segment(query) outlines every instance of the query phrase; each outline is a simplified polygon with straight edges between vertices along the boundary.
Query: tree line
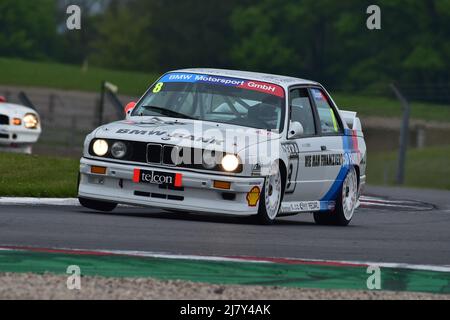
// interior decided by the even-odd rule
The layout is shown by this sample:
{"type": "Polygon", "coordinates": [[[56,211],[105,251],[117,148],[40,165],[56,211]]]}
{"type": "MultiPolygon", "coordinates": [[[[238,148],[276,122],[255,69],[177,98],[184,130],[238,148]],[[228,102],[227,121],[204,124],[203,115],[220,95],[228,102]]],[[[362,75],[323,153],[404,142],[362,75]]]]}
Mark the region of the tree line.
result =
{"type": "Polygon", "coordinates": [[[366,8],[375,1],[348,0],[344,1],[326,0],[221,0],[37,0],[1,0],[0,5],[0,56],[18,57],[37,60],[50,60],[78,64],[84,63],[111,68],[152,72],[161,72],[171,69],[196,66],[240,69],[284,74],[313,79],[330,86],[348,90],[367,90],[391,82],[410,84],[423,84],[429,91],[429,98],[433,101],[433,88],[450,86],[450,0],[375,0],[381,11],[381,30],[369,30],[366,25],[367,15],[366,8]],[[80,5],[82,12],[82,30],[69,31],[64,28],[67,3],[80,5]]]}

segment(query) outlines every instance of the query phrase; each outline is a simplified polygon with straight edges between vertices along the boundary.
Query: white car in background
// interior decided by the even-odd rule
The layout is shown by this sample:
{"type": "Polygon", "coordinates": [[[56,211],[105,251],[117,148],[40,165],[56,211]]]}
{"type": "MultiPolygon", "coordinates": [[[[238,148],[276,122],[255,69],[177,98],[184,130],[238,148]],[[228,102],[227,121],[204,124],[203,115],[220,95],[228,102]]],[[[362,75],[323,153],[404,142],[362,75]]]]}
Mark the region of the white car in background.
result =
{"type": "Polygon", "coordinates": [[[41,127],[39,115],[34,109],[24,106],[5,102],[5,98],[0,97],[0,151],[7,151],[31,154],[32,152],[32,145],[37,142],[41,133],[41,127]]]}
{"type": "Polygon", "coordinates": [[[184,69],[166,73],[155,82],[137,103],[129,103],[125,109],[126,120],[106,124],[96,129],[86,137],[80,168],[78,197],[81,204],[90,209],[112,211],[119,203],[162,208],[168,210],[249,216],[253,215],[262,223],[272,223],[276,217],[311,211],[317,224],[348,225],[359,202],[358,198],[366,180],[366,147],[360,122],[355,112],[340,111],[326,90],[317,82],[290,77],[241,71],[210,69],[184,69]]]}

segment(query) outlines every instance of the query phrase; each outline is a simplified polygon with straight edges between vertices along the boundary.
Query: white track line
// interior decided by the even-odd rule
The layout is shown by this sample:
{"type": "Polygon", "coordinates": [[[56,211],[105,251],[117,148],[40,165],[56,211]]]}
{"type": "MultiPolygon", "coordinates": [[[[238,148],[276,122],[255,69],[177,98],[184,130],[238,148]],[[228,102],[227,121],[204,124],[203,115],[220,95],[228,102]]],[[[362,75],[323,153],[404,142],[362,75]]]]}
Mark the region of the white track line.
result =
{"type": "MultiPolygon", "coordinates": [[[[0,197],[0,205],[19,205],[17,206],[26,205],[43,205],[64,206],[81,206],[77,198],[43,198],[21,197],[0,197]]],[[[121,207],[130,207],[132,206],[126,205],[118,205],[121,207]]]]}
{"type": "Polygon", "coordinates": [[[0,197],[0,205],[49,205],[72,206],[80,206],[79,202],[77,198],[44,198],[22,197],[0,197]]]}
{"type": "MultiPolygon", "coordinates": [[[[244,255],[242,258],[233,258],[213,256],[183,255],[177,255],[165,253],[160,253],[140,251],[100,250],[100,252],[116,254],[121,254],[146,257],[177,259],[203,260],[212,261],[235,261],[242,262],[265,263],[274,263],[270,261],[258,260],[247,259],[244,255]]],[[[406,269],[423,270],[443,272],[450,272],[450,266],[420,265],[401,263],[384,263],[361,261],[346,261],[336,260],[314,259],[288,258],[281,258],[288,260],[293,260],[309,262],[337,263],[342,264],[356,265],[375,266],[390,268],[399,268],[406,269]]]]}
{"type": "MultiPolygon", "coordinates": [[[[242,262],[265,263],[274,263],[270,261],[258,260],[247,259],[244,255],[241,259],[237,257],[233,258],[216,256],[186,255],[140,251],[114,250],[97,250],[100,252],[106,253],[148,257],[174,259],[204,260],[209,261],[233,261],[242,262]]],[[[397,268],[419,270],[443,272],[450,272],[450,266],[444,265],[445,266],[429,265],[419,265],[403,263],[385,263],[361,261],[355,261],[315,259],[289,258],[281,258],[281,259],[302,261],[309,262],[313,262],[334,263],[354,265],[377,266],[387,268],[397,268]]],[[[267,258],[271,260],[271,257],[267,258]]]]}
{"type": "Polygon", "coordinates": [[[235,258],[216,256],[189,255],[179,254],[162,253],[141,251],[117,250],[98,250],[98,252],[103,253],[115,254],[120,255],[127,255],[141,257],[159,258],[168,259],[194,260],[207,261],[222,261],[239,262],[243,262],[247,261],[255,263],[271,263],[270,261],[258,260],[248,260],[242,259],[235,257],[235,258]]]}
{"type": "Polygon", "coordinates": [[[370,206],[387,207],[402,208],[418,210],[430,210],[430,208],[426,207],[422,207],[406,205],[402,205],[398,204],[398,205],[395,204],[379,203],[365,202],[361,201],[361,205],[366,206],[370,206]]]}
{"type": "Polygon", "coordinates": [[[360,202],[361,201],[368,203],[379,203],[398,204],[416,204],[417,202],[418,201],[402,200],[396,200],[378,199],[368,199],[360,198],[360,202]]]}

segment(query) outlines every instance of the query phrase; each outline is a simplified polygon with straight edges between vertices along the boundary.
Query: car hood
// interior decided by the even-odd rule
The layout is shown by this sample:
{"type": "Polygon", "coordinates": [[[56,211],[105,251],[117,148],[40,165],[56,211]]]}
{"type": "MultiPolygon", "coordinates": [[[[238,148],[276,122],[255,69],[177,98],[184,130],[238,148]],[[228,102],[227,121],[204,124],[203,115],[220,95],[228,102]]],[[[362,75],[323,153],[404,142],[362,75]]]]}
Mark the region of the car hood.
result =
{"type": "Polygon", "coordinates": [[[184,147],[191,147],[235,153],[252,145],[280,138],[280,134],[261,129],[238,126],[213,122],[192,120],[188,119],[178,119],[163,117],[140,117],[136,119],[131,118],[127,120],[119,121],[104,125],[98,128],[94,133],[95,138],[116,139],[132,141],[149,142],[178,145],[184,147]]]}
{"type": "Polygon", "coordinates": [[[0,103],[0,114],[3,114],[8,116],[12,118],[13,117],[18,117],[22,118],[26,113],[32,113],[37,115],[36,111],[28,107],[20,105],[9,103],[0,103]]]}

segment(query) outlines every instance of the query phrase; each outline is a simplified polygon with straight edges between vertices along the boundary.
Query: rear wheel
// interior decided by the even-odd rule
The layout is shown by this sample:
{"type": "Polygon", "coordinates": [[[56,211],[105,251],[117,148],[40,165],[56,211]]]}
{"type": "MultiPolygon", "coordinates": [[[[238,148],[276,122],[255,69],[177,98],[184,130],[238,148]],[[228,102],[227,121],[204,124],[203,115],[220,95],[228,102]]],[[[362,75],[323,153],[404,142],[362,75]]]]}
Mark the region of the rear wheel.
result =
{"type": "Polygon", "coordinates": [[[278,164],[275,163],[271,169],[271,174],[266,177],[264,185],[260,196],[258,213],[256,217],[259,223],[264,224],[269,224],[273,223],[279,211],[281,205],[282,193],[283,190],[282,185],[282,178],[281,173],[279,169],[278,164]]]}
{"type": "Polygon", "coordinates": [[[78,197],[80,204],[84,207],[95,210],[109,212],[113,210],[117,207],[117,203],[108,202],[96,200],[89,199],[81,197],[78,197]]]}
{"type": "Polygon", "coordinates": [[[317,224],[324,225],[328,225],[347,226],[350,222],[352,218],[357,204],[358,198],[358,187],[356,169],[352,166],[343,182],[338,196],[336,200],[336,206],[334,211],[326,212],[314,212],[314,219],[317,224]]]}

